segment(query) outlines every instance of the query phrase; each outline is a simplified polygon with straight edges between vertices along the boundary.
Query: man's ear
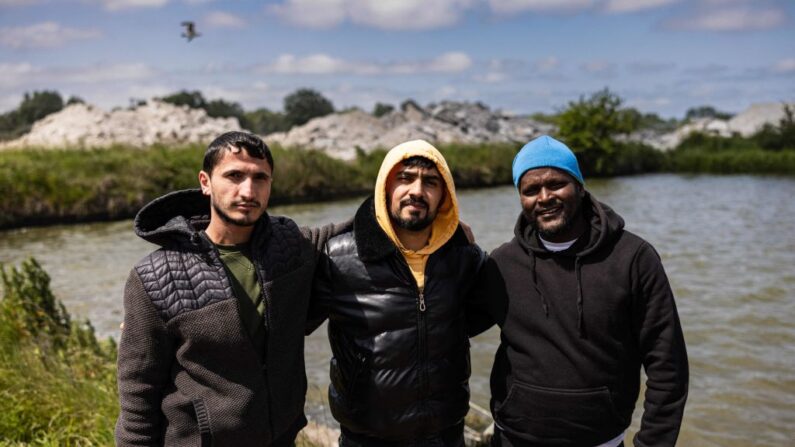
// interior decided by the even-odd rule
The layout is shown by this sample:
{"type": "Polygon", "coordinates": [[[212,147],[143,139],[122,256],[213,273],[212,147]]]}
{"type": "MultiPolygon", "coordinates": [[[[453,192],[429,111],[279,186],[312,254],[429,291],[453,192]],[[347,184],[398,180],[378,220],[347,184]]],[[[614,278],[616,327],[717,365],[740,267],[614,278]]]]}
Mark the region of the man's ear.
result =
{"type": "Polygon", "coordinates": [[[203,170],[199,172],[198,177],[202,193],[203,194],[209,196],[211,188],[210,187],[211,183],[210,182],[210,175],[203,170]]]}
{"type": "Polygon", "coordinates": [[[584,185],[577,183],[578,191],[578,196],[581,200],[582,199],[585,197],[585,190],[584,185]]]}

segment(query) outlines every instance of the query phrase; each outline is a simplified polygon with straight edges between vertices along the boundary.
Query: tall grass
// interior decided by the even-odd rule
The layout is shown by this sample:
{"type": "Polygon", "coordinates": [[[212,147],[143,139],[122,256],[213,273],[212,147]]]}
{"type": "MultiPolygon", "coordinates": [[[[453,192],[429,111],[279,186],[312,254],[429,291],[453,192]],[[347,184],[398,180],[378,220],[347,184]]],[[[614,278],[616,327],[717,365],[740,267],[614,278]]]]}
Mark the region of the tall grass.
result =
{"type": "Polygon", "coordinates": [[[113,445],[113,429],[118,411],[115,375],[116,346],[111,340],[103,342],[97,340],[89,322],[75,322],[49,289],[49,276],[34,259],[22,263],[19,268],[1,266],[3,293],[0,303],[0,441],[0,445],[37,445],[56,446],[113,445]]]}
{"type": "MultiPolygon", "coordinates": [[[[123,147],[83,150],[48,150],[32,148],[0,152],[0,222],[0,228],[6,228],[40,224],[116,219],[131,217],[147,202],[167,192],[198,186],[197,174],[200,169],[205,147],[195,145],[172,148],[157,146],[146,149],[123,147]]],[[[278,204],[324,200],[367,193],[371,191],[385,151],[381,150],[366,154],[361,152],[355,161],[347,162],[332,158],[320,151],[274,148],[274,183],[270,204],[278,204]]],[[[440,148],[450,164],[457,185],[464,187],[483,186],[509,183],[511,161],[519,147],[511,145],[481,146],[446,145],[440,148]]]]}
{"type": "MultiPolygon", "coordinates": [[[[113,340],[98,341],[88,321],[74,322],[61,302],[54,297],[49,286],[50,278],[35,259],[28,259],[17,268],[0,265],[2,292],[0,296],[0,446],[109,446],[114,444],[113,431],[119,410],[116,383],[116,346],[113,340]]],[[[326,427],[332,419],[326,410],[320,419],[299,435],[296,444],[300,447],[330,446],[339,434],[326,427]]],[[[312,386],[308,395],[308,407],[324,407],[324,401],[317,386],[312,386]]]]}

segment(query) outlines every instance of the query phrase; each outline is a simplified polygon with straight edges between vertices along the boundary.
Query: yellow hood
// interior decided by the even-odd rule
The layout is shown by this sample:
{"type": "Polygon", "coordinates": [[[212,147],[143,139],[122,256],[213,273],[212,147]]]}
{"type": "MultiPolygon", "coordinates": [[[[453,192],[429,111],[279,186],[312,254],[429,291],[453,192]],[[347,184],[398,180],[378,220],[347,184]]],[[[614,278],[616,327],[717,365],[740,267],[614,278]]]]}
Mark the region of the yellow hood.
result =
{"type": "Polygon", "coordinates": [[[458,227],[459,219],[458,204],[453,179],[449,168],[441,153],[429,143],[423,140],[414,140],[398,145],[389,151],[381,165],[375,185],[374,200],[376,218],[379,225],[391,240],[400,250],[406,259],[421,290],[424,284],[424,268],[428,256],[440,248],[452,237],[458,227]],[[427,245],[421,249],[416,251],[406,249],[402,244],[394,231],[387,207],[386,188],[386,180],[393,167],[404,160],[416,156],[421,156],[434,162],[445,183],[446,191],[444,200],[432,225],[431,236],[427,245]]]}

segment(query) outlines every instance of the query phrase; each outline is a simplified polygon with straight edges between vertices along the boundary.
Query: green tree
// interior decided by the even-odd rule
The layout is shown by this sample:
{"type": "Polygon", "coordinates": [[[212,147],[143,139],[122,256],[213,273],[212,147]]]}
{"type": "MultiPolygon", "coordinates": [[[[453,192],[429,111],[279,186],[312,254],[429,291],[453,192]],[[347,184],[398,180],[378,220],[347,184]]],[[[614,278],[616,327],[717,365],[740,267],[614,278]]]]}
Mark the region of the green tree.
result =
{"type": "Polygon", "coordinates": [[[26,92],[22,101],[18,109],[18,118],[22,124],[32,124],[42,118],[52,113],[60,111],[64,105],[63,100],[57,91],[35,91],[31,94],[26,92]]]}
{"type": "Polygon", "coordinates": [[[276,132],[288,131],[290,127],[285,114],[272,111],[266,108],[261,108],[245,114],[245,115],[250,127],[247,128],[256,134],[265,135],[276,132]]]}
{"type": "Polygon", "coordinates": [[[191,91],[183,90],[161,98],[160,99],[164,102],[180,106],[182,105],[186,105],[191,108],[197,108],[206,109],[207,103],[204,97],[200,91],[191,91]]]}
{"type": "Polygon", "coordinates": [[[372,115],[376,117],[380,117],[386,115],[394,110],[394,106],[378,102],[374,106],[372,115]]]}
{"type": "Polygon", "coordinates": [[[79,104],[85,104],[85,101],[80,97],[73,95],[68,98],[66,105],[79,104]]]}
{"type": "Polygon", "coordinates": [[[303,88],[297,90],[284,98],[284,108],[288,123],[292,126],[304,124],[313,118],[327,115],[334,112],[334,108],[331,102],[321,94],[315,90],[303,88]]]}
{"type": "Polygon", "coordinates": [[[755,134],[751,138],[759,147],[765,150],[778,151],[788,149],[795,149],[795,111],[791,105],[784,104],[784,115],[779,122],[777,126],[771,124],[767,124],[755,134]]]}
{"type": "Polygon", "coordinates": [[[621,109],[622,99],[605,88],[593,94],[588,98],[581,97],[578,101],[570,102],[567,109],[560,114],[558,119],[559,129],[558,133],[561,138],[576,154],[585,175],[592,174],[608,175],[612,173],[612,162],[620,148],[620,144],[614,139],[619,135],[628,133],[632,131],[632,123],[628,116],[621,109]]]}
{"type": "Polygon", "coordinates": [[[714,107],[710,106],[700,106],[688,109],[685,116],[685,120],[689,121],[690,120],[701,118],[714,118],[726,120],[730,119],[732,116],[732,114],[725,112],[718,111],[714,107]]]}
{"type": "Polygon", "coordinates": [[[235,102],[230,102],[220,99],[209,101],[204,108],[210,117],[223,117],[221,118],[232,117],[237,118],[239,123],[243,128],[250,129],[251,125],[247,118],[244,110],[240,104],[235,102]]]}

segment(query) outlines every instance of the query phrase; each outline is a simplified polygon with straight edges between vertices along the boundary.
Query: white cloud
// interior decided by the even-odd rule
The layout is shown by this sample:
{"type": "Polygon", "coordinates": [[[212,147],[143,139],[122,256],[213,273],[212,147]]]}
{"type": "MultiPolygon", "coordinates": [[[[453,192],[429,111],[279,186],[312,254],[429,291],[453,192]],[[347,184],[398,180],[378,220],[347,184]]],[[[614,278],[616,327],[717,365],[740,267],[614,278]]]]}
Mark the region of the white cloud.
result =
{"type": "Polygon", "coordinates": [[[630,63],[628,67],[631,72],[638,74],[658,74],[668,72],[674,68],[676,64],[668,62],[644,61],[630,63]]]}
{"type": "Polygon", "coordinates": [[[795,58],[786,58],[788,59],[783,59],[779,61],[774,65],[773,70],[776,73],[791,74],[795,73],[795,58]]]}
{"type": "Polygon", "coordinates": [[[603,7],[605,11],[612,13],[628,13],[657,8],[669,5],[681,1],[679,0],[607,0],[603,7]]]}
{"type": "Polygon", "coordinates": [[[0,0],[0,8],[6,7],[27,6],[33,5],[41,2],[41,0],[0,0]]]}
{"type": "Polygon", "coordinates": [[[330,28],[343,22],[347,16],[346,9],[347,0],[287,0],[284,4],[270,5],[268,8],[271,12],[281,17],[291,23],[299,26],[313,28],[330,28]]]}
{"type": "Polygon", "coordinates": [[[474,5],[477,0],[437,0],[433,1],[415,0],[286,0],[283,4],[271,5],[268,10],[295,25],[313,28],[329,28],[347,21],[364,26],[389,30],[411,30],[432,29],[451,25],[459,21],[464,11],[474,5]]]}
{"type": "Polygon", "coordinates": [[[62,46],[69,41],[91,39],[101,37],[102,33],[94,29],[80,29],[64,27],[54,22],[43,22],[38,24],[22,27],[16,27],[0,28],[0,45],[17,49],[24,48],[52,48],[62,46]]]}
{"type": "Polygon", "coordinates": [[[509,14],[527,11],[544,12],[575,12],[591,8],[595,5],[596,0],[489,0],[489,5],[494,13],[501,14],[509,14]]]}
{"type": "Polygon", "coordinates": [[[592,75],[595,75],[603,77],[610,77],[615,75],[615,65],[607,61],[601,60],[596,60],[582,64],[581,67],[584,71],[592,75]]]}
{"type": "Polygon", "coordinates": [[[128,9],[143,8],[153,8],[162,7],[170,1],[168,0],[99,0],[105,9],[111,11],[116,11],[128,9]]]}
{"type": "Polygon", "coordinates": [[[104,65],[98,65],[73,69],[60,70],[60,74],[59,79],[65,82],[74,83],[96,83],[122,81],[143,80],[155,77],[155,71],[145,64],[141,63],[128,63],[124,64],[104,65]]]}
{"type": "Polygon", "coordinates": [[[70,84],[95,84],[108,82],[129,81],[139,81],[155,78],[156,72],[143,63],[133,63],[109,65],[98,65],[74,68],[54,67],[37,67],[27,63],[17,63],[15,64],[0,64],[0,87],[16,87],[29,86],[34,88],[45,87],[50,88],[70,84]]]}
{"type": "Polygon", "coordinates": [[[206,15],[203,20],[208,26],[216,28],[231,28],[236,29],[245,28],[247,24],[246,20],[236,15],[221,11],[213,11],[206,15]]]}
{"type": "Polygon", "coordinates": [[[717,31],[738,31],[765,30],[778,27],[788,22],[788,16],[784,10],[770,7],[762,9],[754,9],[749,6],[739,6],[730,8],[717,10],[708,9],[703,10],[693,16],[671,20],[665,23],[666,28],[678,30],[717,31]]]}
{"type": "Polygon", "coordinates": [[[537,60],[534,64],[534,68],[538,71],[544,73],[548,73],[554,71],[560,67],[560,63],[559,59],[553,56],[551,56],[546,58],[537,60]]]}
{"type": "Polygon", "coordinates": [[[437,0],[433,1],[417,0],[348,0],[347,4],[351,22],[380,29],[397,30],[415,30],[439,28],[451,25],[459,21],[464,11],[475,3],[471,0],[437,0]]]}
{"type": "Polygon", "coordinates": [[[12,64],[8,63],[0,63],[0,87],[14,87],[23,84],[25,80],[39,73],[41,70],[28,63],[16,63],[12,64]]]}
{"type": "Polygon", "coordinates": [[[460,52],[447,52],[431,60],[390,63],[378,63],[347,60],[320,53],[304,57],[300,57],[290,54],[284,54],[278,57],[273,63],[260,66],[257,70],[262,73],[271,74],[328,75],[337,74],[360,75],[407,75],[425,73],[455,73],[464,71],[472,67],[472,60],[467,54],[460,52]]]}

